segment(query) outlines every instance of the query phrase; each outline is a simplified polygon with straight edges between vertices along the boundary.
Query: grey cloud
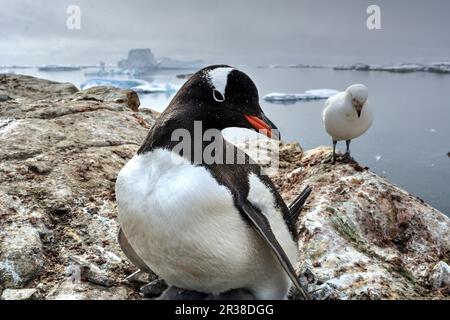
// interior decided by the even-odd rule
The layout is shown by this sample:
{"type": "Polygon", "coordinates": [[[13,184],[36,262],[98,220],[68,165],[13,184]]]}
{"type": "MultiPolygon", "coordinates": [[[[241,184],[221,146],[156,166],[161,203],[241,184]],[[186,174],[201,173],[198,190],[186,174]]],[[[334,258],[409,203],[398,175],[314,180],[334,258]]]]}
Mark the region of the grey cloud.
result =
{"type": "Polygon", "coordinates": [[[212,62],[241,63],[291,63],[298,62],[335,63],[356,61],[383,62],[391,61],[448,60],[450,45],[448,34],[450,27],[450,2],[445,0],[422,1],[390,0],[369,1],[365,0],[295,0],[276,1],[262,0],[236,1],[193,0],[165,1],[63,0],[2,0],[0,4],[0,64],[39,63],[90,63],[102,60],[112,63],[124,56],[130,47],[150,47],[158,55],[168,55],[180,58],[202,58],[212,62]],[[366,27],[366,9],[369,4],[378,4],[382,10],[382,31],[369,31],[366,27]],[[80,6],[82,14],[82,30],[73,31],[66,28],[66,7],[71,4],[80,6]]]}

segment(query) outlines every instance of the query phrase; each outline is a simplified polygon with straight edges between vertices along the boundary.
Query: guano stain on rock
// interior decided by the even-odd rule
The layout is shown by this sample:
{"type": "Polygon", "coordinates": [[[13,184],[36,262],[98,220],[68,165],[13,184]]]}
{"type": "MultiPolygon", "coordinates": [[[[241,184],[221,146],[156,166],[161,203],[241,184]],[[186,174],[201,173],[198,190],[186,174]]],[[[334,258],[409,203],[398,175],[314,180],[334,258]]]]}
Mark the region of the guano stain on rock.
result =
{"type": "MultiPolygon", "coordinates": [[[[118,172],[138,149],[159,113],[140,108],[136,93],[112,88],[96,88],[79,92],[72,84],[62,84],[22,75],[0,75],[0,93],[11,98],[0,103],[0,182],[0,291],[13,288],[38,290],[37,297],[48,299],[141,299],[140,285],[122,280],[136,270],[123,254],[116,241],[117,229],[114,183],[118,172]],[[78,283],[67,278],[66,270],[74,259],[89,267],[78,283]]],[[[308,184],[313,190],[297,221],[300,258],[297,271],[315,299],[402,299],[406,298],[437,299],[449,298],[447,265],[450,260],[450,220],[444,214],[357,163],[339,163],[334,166],[323,162],[331,152],[330,148],[320,147],[304,152],[298,144],[281,144],[280,149],[280,169],[268,173],[288,203],[308,184]]],[[[155,282],[158,290],[163,287],[154,274],[148,279],[155,282]]]]}

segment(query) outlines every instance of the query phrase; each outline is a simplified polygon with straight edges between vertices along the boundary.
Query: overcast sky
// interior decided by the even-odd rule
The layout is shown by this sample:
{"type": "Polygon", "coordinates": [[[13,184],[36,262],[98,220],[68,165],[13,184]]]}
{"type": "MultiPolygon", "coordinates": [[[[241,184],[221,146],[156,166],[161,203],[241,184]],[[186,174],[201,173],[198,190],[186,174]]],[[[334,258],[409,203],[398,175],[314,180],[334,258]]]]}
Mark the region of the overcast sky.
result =
{"type": "Polygon", "coordinates": [[[416,0],[286,0],[282,1],[250,0],[229,0],[225,1],[204,0],[157,1],[141,0],[0,0],[0,64],[96,63],[101,60],[111,64],[125,56],[129,48],[150,47],[157,56],[169,56],[182,59],[202,59],[208,62],[238,64],[287,63],[322,63],[424,61],[450,60],[450,0],[416,0]],[[366,26],[366,10],[369,4],[378,4],[381,9],[381,30],[369,31],[366,26]],[[66,10],[71,3],[81,8],[81,30],[69,30],[66,26],[67,15],[66,10]]]}

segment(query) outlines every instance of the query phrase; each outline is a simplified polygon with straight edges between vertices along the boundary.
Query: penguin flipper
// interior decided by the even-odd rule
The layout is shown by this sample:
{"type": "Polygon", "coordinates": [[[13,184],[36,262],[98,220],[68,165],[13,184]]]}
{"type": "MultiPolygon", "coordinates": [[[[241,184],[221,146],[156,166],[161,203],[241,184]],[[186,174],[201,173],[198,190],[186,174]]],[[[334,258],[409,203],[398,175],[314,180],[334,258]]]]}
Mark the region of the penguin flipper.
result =
{"type": "Polygon", "coordinates": [[[299,291],[305,300],[310,300],[309,296],[306,289],[302,286],[298,279],[294,269],[289,259],[273,233],[269,222],[264,214],[262,214],[260,210],[255,207],[246,199],[240,206],[245,215],[250,221],[252,226],[258,234],[269,246],[277,258],[280,264],[283,268],[293,283],[299,291]]]}
{"type": "Polygon", "coordinates": [[[306,186],[302,192],[300,194],[288,207],[291,215],[294,222],[297,221],[301,209],[306,201],[312,190],[310,186],[306,186]]]}
{"type": "Polygon", "coordinates": [[[142,271],[148,273],[153,273],[149,267],[146,264],[138,255],[129,243],[126,237],[121,228],[119,230],[118,237],[118,241],[121,248],[127,258],[138,268],[142,271]]]}

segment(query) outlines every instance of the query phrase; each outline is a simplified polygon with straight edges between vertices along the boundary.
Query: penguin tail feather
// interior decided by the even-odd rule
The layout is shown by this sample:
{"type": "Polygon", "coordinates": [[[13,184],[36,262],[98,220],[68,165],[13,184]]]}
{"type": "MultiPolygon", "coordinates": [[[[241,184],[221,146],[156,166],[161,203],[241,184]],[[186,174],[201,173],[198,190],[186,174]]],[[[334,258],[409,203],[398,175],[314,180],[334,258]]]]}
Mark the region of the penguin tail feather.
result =
{"type": "Polygon", "coordinates": [[[298,217],[303,206],[306,201],[312,190],[311,186],[306,186],[304,189],[288,207],[291,215],[294,221],[297,221],[298,217]]]}

